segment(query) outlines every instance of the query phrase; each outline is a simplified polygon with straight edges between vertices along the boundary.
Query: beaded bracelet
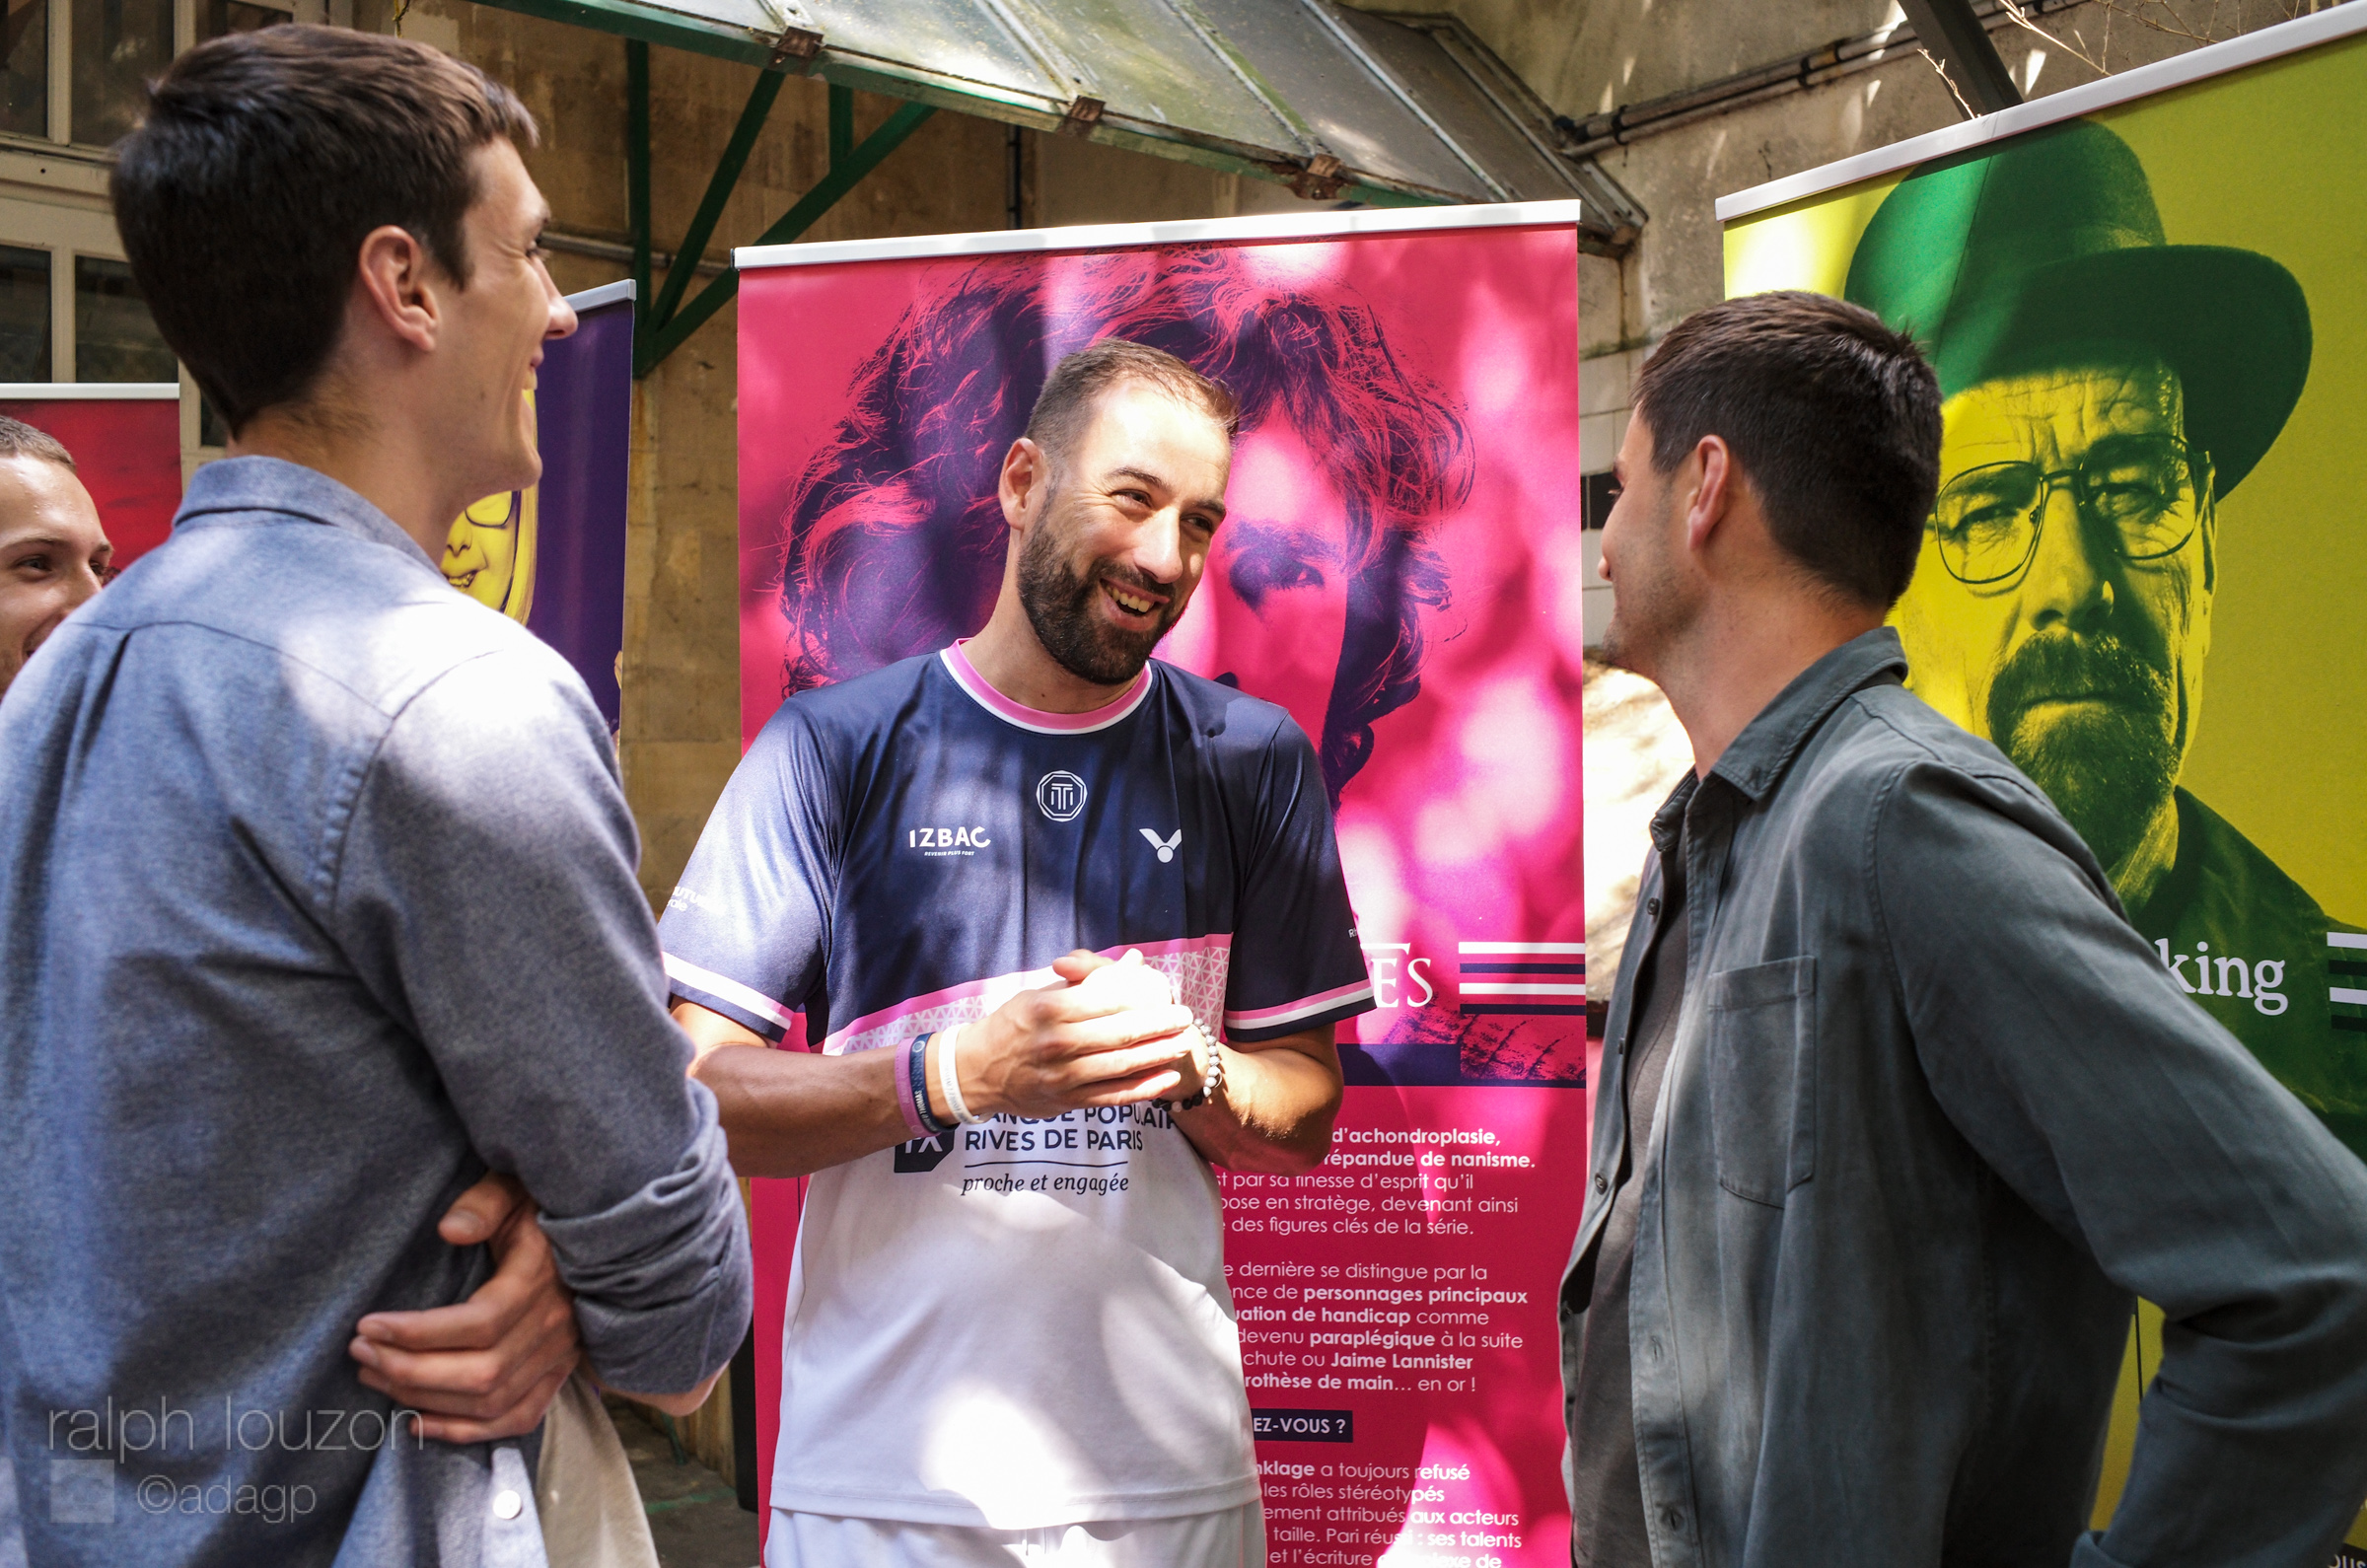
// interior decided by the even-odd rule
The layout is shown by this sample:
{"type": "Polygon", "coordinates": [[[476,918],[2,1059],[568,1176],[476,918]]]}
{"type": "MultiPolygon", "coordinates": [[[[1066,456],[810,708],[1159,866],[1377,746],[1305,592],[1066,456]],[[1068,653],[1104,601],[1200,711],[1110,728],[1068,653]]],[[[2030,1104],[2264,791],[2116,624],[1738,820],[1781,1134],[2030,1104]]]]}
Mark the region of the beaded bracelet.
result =
{"type": "MultiPolygon", "coordinates": [[[[1160,1102],[1172,1110],[1195,1109],[1209,1103],[1221,1089],[1223,1078],[1223,1061],[1218,1041],[1194,1025],[1195,1041],[1206,1045],[1206,1063],[1201,1069],[1201,1084],[1199,1090],[1188,1099],[1160,1102]]],[[[1194,1050],[1195,1066],[1201,1052],[1194,1050]]]]}

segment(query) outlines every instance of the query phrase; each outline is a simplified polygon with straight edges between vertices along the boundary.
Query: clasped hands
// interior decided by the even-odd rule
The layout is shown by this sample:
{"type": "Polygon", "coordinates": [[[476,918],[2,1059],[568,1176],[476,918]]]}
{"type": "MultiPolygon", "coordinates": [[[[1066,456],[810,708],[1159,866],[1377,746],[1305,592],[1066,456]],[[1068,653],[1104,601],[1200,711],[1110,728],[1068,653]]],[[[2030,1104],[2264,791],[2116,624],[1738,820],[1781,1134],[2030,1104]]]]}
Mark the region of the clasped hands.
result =
{"type": "MultiPolygon", "coordinates": [[[[1004,1114],[1039,1120],[1079,1108],[1190,1098],[1199,1092],[1205,1065],[1216,1047],[1180,1003],[1167,976],[1130,950],[1115,962],[1081,949],[1053,962],[1060,983],[1017,994],[981,1020],[959,1027],[956,1054],[963,1100],[976,1117],[1004,1114]]],[[[931,1038],[927,1066],[933,1110],[944,1119],[953,1119],[937,1086],[948,1030],[931,1038]]]]}
{"type": "Polygon", "coordinates": [[[420,1415],[419,1435],[451,1443],[472,1443],[517,1436],[535,1429],[581,1355],[571,1294],[559,1278],[552,1250],[537,1220],[538,1210],[514,1177],[493,1173],[463,1192],[439,1222],[439,1236],[451,1246],[489,1245],[496,1266],[493,1274],[463,1303],[433,1310],[374,1313],[362,1319],[349,1348],[361,1382],[420,1415]]]}

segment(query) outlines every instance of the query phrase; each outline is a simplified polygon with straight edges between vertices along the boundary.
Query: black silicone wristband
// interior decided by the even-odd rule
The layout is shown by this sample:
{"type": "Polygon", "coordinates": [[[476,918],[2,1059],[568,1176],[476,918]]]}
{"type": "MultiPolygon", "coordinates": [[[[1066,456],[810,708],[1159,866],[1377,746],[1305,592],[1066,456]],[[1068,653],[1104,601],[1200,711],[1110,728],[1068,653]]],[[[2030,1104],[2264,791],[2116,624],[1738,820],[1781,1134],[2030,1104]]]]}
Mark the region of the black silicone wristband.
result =
{"type": "Polygon", "coordinates": [[[937,1117],[931,1108],[927,1087],[926,1062],[926,1044],[933,1035],[925,1033],[915,1037],[906,1047],[907,1089],[919,1122],[928,1136],[941,1137],[954,1130],[954,1125],[937,1117]]]}

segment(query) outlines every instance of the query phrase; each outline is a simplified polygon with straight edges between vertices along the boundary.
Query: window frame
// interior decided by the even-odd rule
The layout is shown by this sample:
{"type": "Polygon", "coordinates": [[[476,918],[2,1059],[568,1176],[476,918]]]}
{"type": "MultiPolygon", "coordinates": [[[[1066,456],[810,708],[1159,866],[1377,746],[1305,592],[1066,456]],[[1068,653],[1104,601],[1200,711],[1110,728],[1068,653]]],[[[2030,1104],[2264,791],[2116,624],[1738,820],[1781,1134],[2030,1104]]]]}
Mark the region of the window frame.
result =
{"type": "MultiPolygon", "coordinates": [[[[127,261],[108,204],[109,149],[73,142],[73,0],[45,0],[46,55],[45,137],[0,132],[0,244],[45,251],[50,257],[48,304],[52,386],[148,386],[82,382],[76,330],[76,257],[87,256],[120,262],[127,261]]],[[[199,445],[200,398],[184,365],[179,368],[183,476],[202,463],[223,456],[223,449],[199,445]]],[[[287,13],[293,21],[351,26],[353,0],[247,0],[251,4],[287,13]]],[[[173,0],[173,53],[176,58],[196,42],[197,0],[173,0]]]]}

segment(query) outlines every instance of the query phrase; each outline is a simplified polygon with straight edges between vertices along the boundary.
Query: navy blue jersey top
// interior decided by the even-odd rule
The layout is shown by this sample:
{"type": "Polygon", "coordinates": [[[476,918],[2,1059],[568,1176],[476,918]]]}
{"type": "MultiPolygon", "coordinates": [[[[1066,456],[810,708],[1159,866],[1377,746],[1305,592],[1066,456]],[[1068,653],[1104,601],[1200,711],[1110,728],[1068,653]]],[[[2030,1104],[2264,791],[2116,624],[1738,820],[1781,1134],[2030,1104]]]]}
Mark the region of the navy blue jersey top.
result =
{"type": "Polygon", "coordinates": [[[774,1038],[802,1009],[810,1037],[831,1053],[888,1043],[992,1006],[1074,948],[1116,954],[1133,947],[1178,979],[1184,1002],[1235,1041],[1254,1042],[1347,1018],[1373,1006],[1318,762],[1309,741],[1281,708],[1154,661],[1115,703],[1085,714],[1048,714],[1015,704],[976,676],[958,646],[790,698],[766,725],[727,787],[672,898],[661,929],[675,991],[774,1038]]]}

